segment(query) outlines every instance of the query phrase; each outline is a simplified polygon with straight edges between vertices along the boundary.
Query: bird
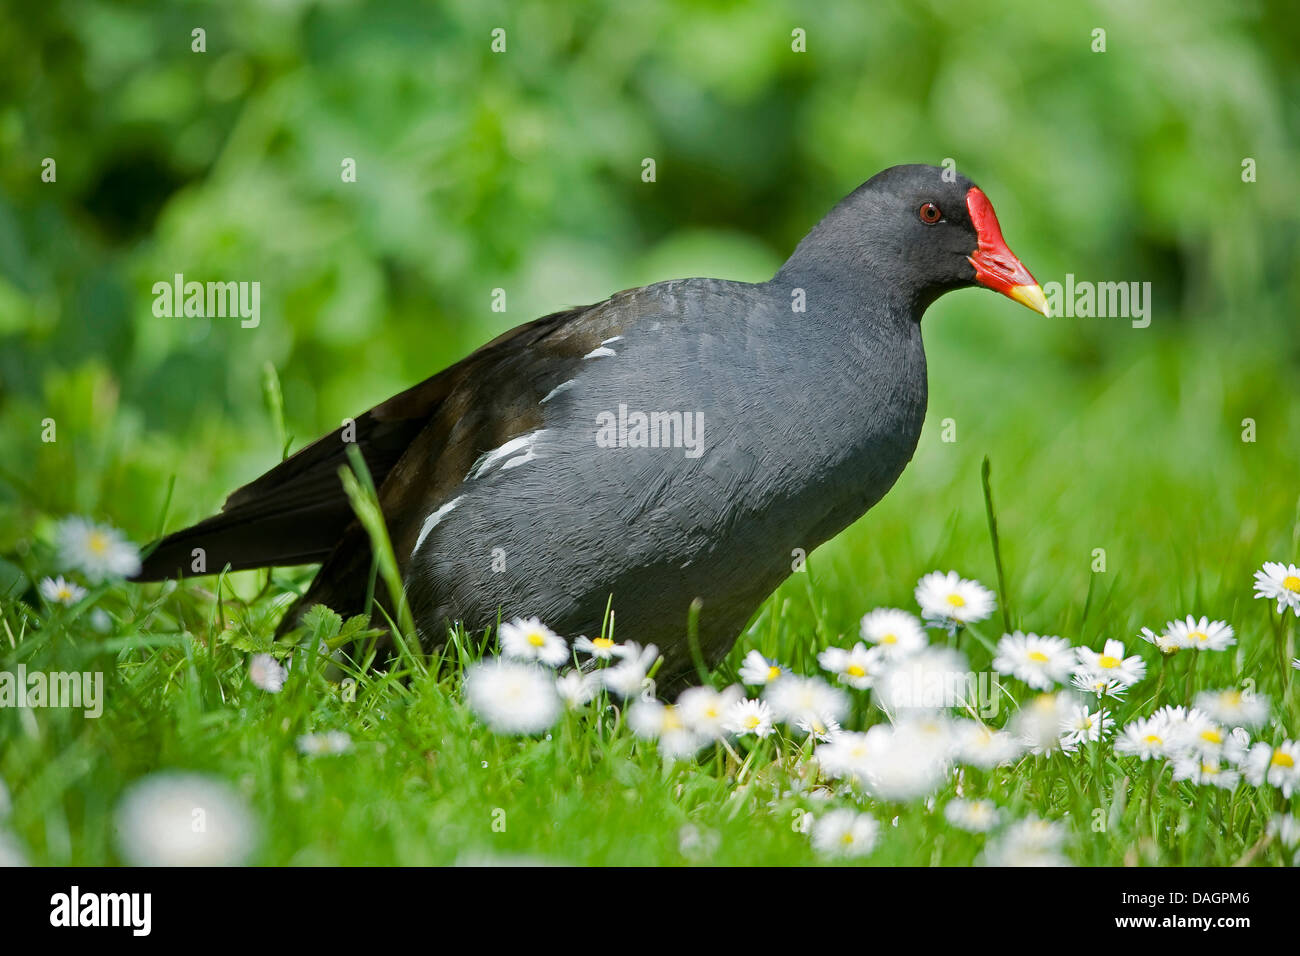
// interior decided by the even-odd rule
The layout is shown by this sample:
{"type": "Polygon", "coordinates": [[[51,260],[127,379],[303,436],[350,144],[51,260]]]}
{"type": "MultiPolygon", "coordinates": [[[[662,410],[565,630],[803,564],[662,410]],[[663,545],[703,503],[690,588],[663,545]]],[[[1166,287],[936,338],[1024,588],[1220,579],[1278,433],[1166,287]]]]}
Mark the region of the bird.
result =
{"type": "Polygon", "coordinates": [[[709,278],[676,279],[618,292],[600,303],[558,311],[507,331],[455,364],[361,414],[232,493],[220,512],[147,548],[139,582],[190,575],[199,550],[212,571],[321,563],[313,581],[281,620],[278,635],[288,634],[310,606],[321,603],[346,616],[386,608],[371,596],[371,541],[354,514],[338,474],[355,446],[371,474],[419,641],[429,651],[445,643],[450,627],[489,628],[511,618],[535,619],[568,636],[600,634],[612,619],[618,638],[657,647],[664,660],[655,677],[667,688],[720,663],[765,600],[807,554],[868,512],[896,483],[917,447],[927,407],[927,375],[920,320],[928,307],[946,292],[979,285],[1047,316],[1044,291],[1007,245],[987,194],[954,169],[912,163],[885,168],[842,199],[808,232],[770,281],[752,283],[709,278]]]}

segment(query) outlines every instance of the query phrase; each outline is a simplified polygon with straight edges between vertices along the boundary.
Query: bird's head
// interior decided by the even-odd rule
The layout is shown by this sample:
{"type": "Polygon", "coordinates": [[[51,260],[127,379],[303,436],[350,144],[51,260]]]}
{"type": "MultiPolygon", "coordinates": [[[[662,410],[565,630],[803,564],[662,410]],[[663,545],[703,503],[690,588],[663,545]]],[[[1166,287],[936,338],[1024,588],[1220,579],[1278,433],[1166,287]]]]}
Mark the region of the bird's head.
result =
{"type": "Polygon", "coordinates": [[[997,291],[1044,315],[1050,314],[1044,293],[1030,272],[1008,248],[989,198],[974,183],[953,171],[929,165],[899,165],[882,171],[845,198],[803,241],[788,265],[835,259],[837,268],[868,273],[911,298],[923,309],[946,291],[978,285],[997,291]]]}

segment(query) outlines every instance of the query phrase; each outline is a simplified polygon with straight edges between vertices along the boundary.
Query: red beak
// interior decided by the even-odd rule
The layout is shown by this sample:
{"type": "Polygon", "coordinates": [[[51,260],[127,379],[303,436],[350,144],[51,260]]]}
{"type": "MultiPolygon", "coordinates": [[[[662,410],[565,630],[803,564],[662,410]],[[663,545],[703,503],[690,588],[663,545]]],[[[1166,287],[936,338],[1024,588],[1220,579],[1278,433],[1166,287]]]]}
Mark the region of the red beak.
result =
{"type": "Polygon", "coordinates": [[[988,288],[1005,295],[1046,316],[1050,316],[1050,311],[1042,289],[1027,269],[1009,249],[1003,239],[998,221],[991,204],[984,193],[978,187],[972,187],[967,194],[967,206],[977,233],[978,244],[975,252],[967,258],[976,271],[976,281],[988,288]]]}

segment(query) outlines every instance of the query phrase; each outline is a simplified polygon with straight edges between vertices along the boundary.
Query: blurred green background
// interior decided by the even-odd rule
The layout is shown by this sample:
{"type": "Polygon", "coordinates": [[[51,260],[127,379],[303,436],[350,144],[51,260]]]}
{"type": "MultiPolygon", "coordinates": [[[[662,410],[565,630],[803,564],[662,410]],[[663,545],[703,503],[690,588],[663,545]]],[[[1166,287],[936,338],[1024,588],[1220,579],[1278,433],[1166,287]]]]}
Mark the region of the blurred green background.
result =
{"type": "Polygon", "coordinates": [[[1114,319],[1043,319],[984,291],[947,296],[925,319],[933,397],[918,458],[888,501],[847,535],[855,580],[879,579],[876,603],[905,601],[918,563],[958,564],[988,576],[987,540],[957,530],[983,526],[977,463],[991,455],[1011,571],[1047,604],[1076,602],[1087,585],[1093,547],[1107,547],[1111,570],[1140,568],[1189,597],[1239,549],[1242,563],[1289,556],[1300,460],[1297,133],[1300,123],[1300,21],[1291,2],[1013,3],[649,3],[322,2],[116,3],[84,1],[0,7],[0,553],[22,556],[44,517],[73,511],[109,519],[142,543],[155,533],[174,476],[169,528],[199,517],[278,459],[280,441],[263,393],[267,362],[278,371],[294,448],[462,356],[498,332],[547,312],[651,281],[695,275],[764,280],[831,204],[884,166],[951,159],[992,197],[1009,243],[1040,280],[1151,281],[1154,299],[1150,329],[1114,319]],[[178,272],[193,280],[260,280],[262,323],[153,316],[151,285],[178,272]],[[1258,442],[1242,443],[1242,419],[1257,421],[1258,442]],[[44,418],[57,421],[58,442],[41,443],[44,418]],[[342,159],[356,159],[357,183],[341,181],[342,159]],[[939,441],[942,419],[955,420],[957,442],[939,441]],[[492,29],[506,30],[506,53],[491,52],[492,29]],[[494,288],[507,290],[508,311],[491,311],[494,288]],[[644,157],[656,159],[657,182],[641,181],[644,157]],[[192,29],[206,30],[206,53],[192,52],[192,29]],[[41,181],[44,158],[57,161],[57,182],[41,181]],[[1241,181],[1245,157],[1256,161],[1258,182],[1241,181]],[[792,51],[793,29],[806,30],[806,53],[792,51]],[[1106,52],[1093,52],[1096,28],[1106,30],[1106,52]]]}

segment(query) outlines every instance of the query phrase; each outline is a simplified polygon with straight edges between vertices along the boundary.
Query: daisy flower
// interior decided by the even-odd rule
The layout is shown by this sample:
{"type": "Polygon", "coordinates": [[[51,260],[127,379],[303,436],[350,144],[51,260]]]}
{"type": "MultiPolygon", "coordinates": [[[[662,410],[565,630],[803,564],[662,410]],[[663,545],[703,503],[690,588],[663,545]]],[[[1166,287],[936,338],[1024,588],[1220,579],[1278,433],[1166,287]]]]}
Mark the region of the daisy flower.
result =
{"type": "Polygon", "coordinates": [[[919,621],[911,614],[902,610],[887,608],[877,608],[863,617],[860,626],[860,634],[863,640],[878,647],[887,658],[901,657],[916,652],[927,644],[926,636],[919,621]]]}
{"type": "Polygon", "coordinates": [[[55,531],[60,567],[79,570],[92,582],[131,577],[139,572],[141,567],[138,551],[117,529],[74,516],[60,522],[55,531]]]}
{"type": "Polygon", "coordinates": [[[593,699],[601,688],[601,678],[596,674],[589,674],[573,668],[555,679],[555,690],[568,709],[580,708],[593,699]]]}
{"type": "Polygon", "coordinates": [[[606,637],[598,637],[592,640],[584,635],[575,639],[573,644],[574,650],[587,654],[595,659],[607,661],[622,656],[625,648],[606,637]]]}
{"type": "Polygon", "coordinates": [[[676,701],[676,707],[682,719],[688,728],[706,740],[720,739],[727,733],[726,720],[731,707],[743,699],[743,692],[740,687],[732,685],[721,691],[707,686],[689,688],[681,692],[676,701]]]}
{"type": "Polygon", "coordinates": [[[836,675],[839,681],[855,689],[861,690],[870,688],[879,672],[884,668],[885,652],[879,647],[868,648],[864,643],[859,642],[851,650],[835,647],[828,648],[818,655],[818,661],[822,668],[836,675]]]}
{"type": "Polygon", "coordinates": [[[638,699],[628,708],[627,719],[629,728],[639,737],[656,740],[661,754],[673,758],[686,758],[698,751],[706,741],[687,726],[678,708],[655,700],[638,699]]]}
{"type": "Polygon", "coordinates": [[[989,800],[968,800],[956,798],[947,803],[944,809],[945,819],[954,826],[970,832],[980,833],[992,830],[999,821],[1001,811],[989,800]]]}
{"type": "Polygon", "coordinates": [[[1061,749],[1067,753],[1074,753],[1082,743],[1099,741],[1108,735],[1113,728],[1113,722],[1108,711],[1099,708],[1096,712],[1090,712],[1086,705],[1073,705],[1061,723],[1061,749]]]}
{"type": "Polygon", "coordinates": [[[1243,758],[1241,764],[1245,777],[1252,785],[1260,786],[1266,783],[1279,789],[1288,799],[1300,783],[1300,743],[1285,740],[1275,748],[1266,743],[1256,743],[1243,758]]]}
{"type": "Polygon", "coordinates": [[[642,648],[638,643],[628,641],[623,646],[624,650],[620,661],[616,666],[606,668],[598,672],[601,681],[605,688],[623,698],[631,697],[639,693],[649,685],[648,673],[660,656],[656,646],[652,644],[642,648]]]}
{"type": "Polygon", "coordinates": [[[1099,674],[1083,668],[1077,668],[1071,679],[1072,686],[1087,693],[1095,695],[1099,700],[1103,697],[1108,696],[1121,699],[1127,689],[1122,683],[1103,674],[1099,674]]]}
{"type": "Polygon", "coordinates": [[[245,862],[256,846],[258,826],[242,795],[224,781],[201,774],[166,771],[153,774],[131,785],[124,795],[115,812],[115,835],[124,861],[130,866],[236,866],[245,862]]]}
{"type": "Polygon", "coordinates": [[[87,593],[86,589],[72,582],[68,581],[62,576],[52,579],[48,577],[41,580],[39,584],[40,593],[49,603],[70,606],[79,602],[87,593]]]}
{"type": "Polygon", "coordinates": [[[551,667],[562,666],[569,658],[568,643],[535,617],[525,619],[517,618],[500,626],[499,640],[503,656],[524,661],[536,661],[551,667]]]}
{"type": "Polygon", "coordinates": [[[739,672],[739,677],[744,684],[751,686],[764,686],[774,681],[786,671],[776,663],[766,658],[757,650],[751,650],[743,660],[739,672]]]}
{"type": "Polygon", "coordinates": [[[787,675],[769,686],[765,691],[763,697],[771,707],[775,720],[793,725],[801,721],[814,722],[824,725],[842,720],[849,711],[849,699],[843,691],[833,687],[820,678],[794,675],[787,675]]]}
{"type": "Polygon", "coordinates": [[[1158,717],[1136,719],[1124,727],[1120,735],[1115,741],[1114,748],[1117,753],[1137,757],[1143,761],[1159,757],[1169,756],[1176,745],[1168,736],[1168,730],[1165,721],[1158,717]]]}
{"type": "Polygon", "coordinates": [[[249,677],[253,685],[264,691],[271,693],[279,693],[282,689],[288,673],[287,669],[282,665],[270,654],[262,653],[253,656],[249,663],[249,677]]]}
{"type": "Polygon", "coordinates": [[[955,734],[958,759],[964,763],[984,769],[989,769],[1014,761],[1024,748],[1021,742],[1008,732],[991,728],[975,721],[962,721],[955,734]]]}
{"type": "Polygon", "coordinates": [[[814,740],[823,742],[833,740],[842,733],[841,725],[835,718],[817,714],[809,714],[797,719],[793,726],[807,736],[811,736],[814,740]]]}
{"type": "Polygon", "coordinates": [[[1147,627],[1142,627],[1138,635],[1144,641],[1153,645],[1163,654],[1174,654],[1180,646],[1165,633],[1158,634],[1147,627]]]}
{"type": "Polygon", "coordinates": [[[902,802],[927,797],[942,786],[949,773],[952,748],[952,736],[947,721],[918,720],[901,722],[893,727],[885,728],[872,736],[864,767],[866,788],[879,799],[902,802]]]}
{"type": "Polygon", "coordinates": [[[1062,724],[1070,715],[1074,702],[1073,695],[1065,692],[1040,694],[1018,710],[1011,720],[1010,728],[1012,733],[1028,748],[1034,753],[1044,753],[1060,746],[1062,724]]]}
{"type": "Polygon", "coordinates": [[[841,857],[854,857],[868,855],[875,846],[880,824],[870,814],[862,813],[849,809],[836,809],[817,817],[812,825],[811,844],[816,851],[825,855],[841,857]]]}
{"type": "Polygon", "coordinates": [[[472,664],[467,671],[464,682],[464,690],[469,707],[493,731],[501,734],[524,735],[539,733],[551,727],[561,714],[561,703],[550,673],[530,664],[504,658],[497,658],[472,664]]]}
{"type": "Polygon", "coordinates": [[[923,650],[891,663],[874,685],[877,704],[889,713],[896,714],[906,711],[938,710],[974,704],[977,690],[967,659],[959,651],[939,646],[928,646],[923,650]]]}
{"type": "Polygon", "coordinates": [[[753,699],[735,701],[727,711],[725,726],[728,731],[738,736],[754,735],[759,738],[765,738],[773,732],[773,714],[771,708],[765,701],[753,699]]]}
{"type": "Polygon", "coordinates": [[[1293,564],[1284,564],[1276,562],[1265,562],[1261,571],[1255,572],[1255,597],[1276,601],[1276,610],[1280,614],[1289,608],[1300,617],[1300,568],[1293,564]]]}
{"type": "Polygon", "coordinates": [[[813,755],[822,774],[830,779],[846,779],[860,784],[866,777],[868,759],[873,749],[873,739],[878,742],[888,731],[884,725],[878,725],[865,732],[842,732],[832,740],[816,747],[813,755]]]}
{"type": "Polygon", "coordinates": [[[1074,649],[1067,640],[1057,636],[1045,636],[1017,631],[1000,638],[992,665],[999,673],[1015,677],[1036,690],[1046,690],[1069,677],[1075,662],[1074,649]]]}
{"type": "Polygon", "coordinates": [[[1290,815],[1276,814],[1270,821],[1268,827],[1268,833],[1276,839],[1284,846],[1288,848],[1293,847],[1300,843],[1300,818],[1290,815]]]}
{"type": "Polygon", "coordinates": [[[1171,621],[1166,625],[1166,637],[1178,647],[1203,650],[1223,650],[1236,643],[1233,628],[1224,621],[1210,621],[1208,617],[1202,616],[1199,620],[1189,615],[1185,620],[1171,621]]]}
{"type": "Polygon", "coordinates": [[[926,620],[955,630],[959,626],[983,620],[991,615],[996,603],[994,594],[974,580],[963,579],[955,572],[944,573],[936,571],[921,577],[915,591],[915,598],[926,620]]]}
{"type": "Polygon", "coordinates": [[[1066,835],[1064,827],[1058,823],[1042,820],[1032,815],[1013,824],[988,847],[985,854],[985,865],[998,866],[1031,867],[1037,866],[1046,867],[1070,866],[1061,850],[1066,835]]]}
{"type": "Polygon", "coordinates": [[[1197,695],[1194,702],[1196,708],[1229,727],[1239,727],[1254,728],[1264,725],[1269,719],[1269,697],[1248,690],[1227,689],[1218,691],[1203,691],[1197,695]]]}
{"type": "Polygon", "coordinates": [[[1175,758],[1173,765],[1173,781],[1186,781],[1199,785],[1215,786],[1227,790],[1234,790],[1240,779],[1240,773],[1229,766],[1225,767],[1217,758],[1196,754],[1187,754],[1175,758]]]}
{"type": "Polygon", "coordinates": [[[1126,658],[1123,643],[1117,640],[1112,639],[1106,641],[1102,652],[1097,652],[1085,647],[1075,648],[1080,666],[1093,674],[1114,680],[1126,687],[1136,684],[1145,674],[1145,663],[1140,656],[1134,655],[1126,658]]]}
{"type": "Polygon", "coordinates": [[[347,732],[338,730],[321,733],[312,733],[301,735],[297,738],[297,747],[300,753],[311,756],[346,754],[352,750],[352,739],[347,732]]]}

